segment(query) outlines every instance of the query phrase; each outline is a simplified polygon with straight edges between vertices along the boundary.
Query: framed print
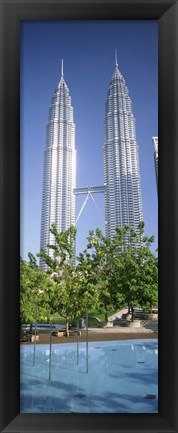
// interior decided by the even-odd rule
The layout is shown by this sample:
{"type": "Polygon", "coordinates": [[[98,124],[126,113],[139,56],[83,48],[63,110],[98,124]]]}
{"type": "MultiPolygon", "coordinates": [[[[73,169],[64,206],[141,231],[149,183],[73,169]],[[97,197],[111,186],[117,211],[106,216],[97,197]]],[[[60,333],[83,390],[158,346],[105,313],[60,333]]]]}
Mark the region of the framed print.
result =
{"type": "MultiPolygon", "coordinates": [[[[60,432],[84,431],[89,432],[134,432],[141,431],[174,432],[178,431],[176,406],[178,385],[177,378],[177,272],[176,268],[177,250],[177,178],[176,174],[177,160],[177,52],[178,0],[164,2],[157,0],[151,2],[141,1],[59,1],[11,1],[1,0],[1,77],[1,257],[1,370],[1,432],[29,431],[60,432]],[[48,75],[53,72],[50,60],[53,45],[51,30],[58,22],[62,23],[66,40],[75,42],[77,51],[81,41],[75,38],[71,30],[73,23],[77,23],[79,34],[83,35],[81,27],[88,31],[90,43],[86,48],[83,38],[82,51],[78,57],[87,67],[87,50],[94,81],[99,74],[97,68],[103,73],[96,58],[90,61],[90,54],[99,37],[103,43],[102,56],[109,44],[109,39],[113,28],[116,35],[117,22],[128,23],[120,39],[123,53],[126,39],[128,48],[135,44],[133,23],[152,24],[150,35],[158,25],[158,126],[159,148],[159,180],[157,180],[158,200],[159,289],[158,394],[158,408],[154,404],[155,393],[150,391],[145,397],[148,404],[137,411],[129,408],[126,402],[123,411],[114,410],[116,395],[106,395],[110,387],[106,387],[101,409],[97,409],[97,397],[100,391],[95,391],[91,383],[93,379],[88,375],[92,397],[90,401],[90,411],[85,408],[86,395],[79,393],[75,395],[82,403],[72,406],[60,413],[55,408],[55,397],[46,410],[34,405],[36,389],[42,391],[37,379],[33,384],[33,395],[27,392],[30,387],[30,381],[22,381],[26,403],[20,405],[20,358],[19,343],[20,321],[20,231],[24,222],[20,212],[20,193],[28,203],[30,197],[24,187],[25,177],[22,168],[24,157],[20,143],[23,133],[29,135],[28,156],[29,162],[35,145],[35,117],[40,110],[39,121],[42,117],[43,101],[46,101],[43,90],[41,92],[41,106],[36,108],[38,104],[32,96],[31,89],[35,92],[35,85],[42,88],[48,81],[48,75]],[[36,29],[43,24],[46,26],[38,53],[36,49],[36,29]],[[28,96],[28,104],[24,102],[22,87],[28,96]],[[37,70],[41,79],[35,82],[34,78],[37,70]],[[47,56],[43,50],[44,46],[48,46],[47,56]],[[30,41],[30,51],[24,39],[30,41]],[[40,70],[39,54],[42,66],[40,70]],[[23,124],[22,114],[26,120],[23,124]],[[144,408],[150,406],[150,411],[144,408]],[[33,119],[29,114],[33,112],[33,119]],[[31,61],[34,67],[29,66],[31,61]]],[[[53,104],[49,111],[49,119],[47,127],[47,148],[50,148],[50,126],[56,115],[54,111],[55,99],[62,85],[65,91],[66,107],[70,120],[66,135],[72,143],[75,126],[73,120],[73,109],[65,80],[65,61],[58,59],[60,80],[54,94],[54,85],[49,83],[49,99],[53,96],[53,104]]],[[[134,120],[125,82],[118,69],[118,54],[116,49],[113,55],[115,63],[115,79],[121,80],[123,92],[122,99],[129,113],[128,130],[134,139],[134,120]]],[[[107,109],[114,94],[109,90],[105,116],[105,130],[109,141],[110,126],[107,109]]],[[[89,188],[85,192],[98,206],[93,196],[94,192],[106,193],[106,185],[89,188]]],[[[110,343],[110,354],[108,358],[111,366],[110,377],[119,370],[112,370],[112,366],[117,364],[114,357],[115,348],[110,343]]],[[[76,59],[75,50],[69,49],[73,64],[73,73],[81,83],[84,78],[84,68],[81,79],[74,66],[76,59]]],[[[43,187],[43,208],[47,210],[45,202],[49,190],[46,171],[43,187]]],[[[145,54],[139,64],[144,63],[143,82],[150,57],[145,48],[145,54]]],[[[112,219],[106,211],[105,217],[108,233],[112,232],[112,219]]],[[[145,90],[145,107],[154,96],[150,88],[145,90]]],[[[134,53],[130,49],[130,68],[135,66],[134,53]]],[[[105,147],[105,160],[109,168],[110,155],[105,147]]],[[[88,332],[86,331],[85,350],[88,357],[88,332]]],[[[75,190],[75,195],[83,194],[83,185],[75,190]]],[[[35,221],[30,213],[31,230],[34,231],[35,221]]],[[[42,249],[46,231],[46,227],[41,235],[41,245],[42,249]]],[[[157,170],[156,149],[157,144],[154,136],[155,154],[155,167],[157,170]]],[[[154,211],[149,204],[148,194],[146,201],[151,215],[154,211]]],[[[36,355],[36,327],[33,361],[36,355]]],[[[44,157],[44,167],[48,167],[48,157],[44,157]]],[[[145,87],[140,81],[137,92],[145,87]]],[[[84,202],[78,214],[79,218],[86,203],[84,202]]],[[[71,159],[68,155],[65,162],[63,155],[64,166],[71,159]]],[[[133,187],[139,190],[138,178],[133,187]]],[[[47,355],[50,374],[50,351],[47,355]]],[[[93,107],[94,114],[97,109],[97,101],[93,107]]],[[[85,323],[88,331],[88,318],[87,314],[85,323]]],[[[62,34],[56,32],[56,37],[62,38],[62,34]]],[[[88,113],[88,122],[94,122],[88,113]]],[[[33,186],[33,191],[36,186],[34,173],[33,186]]],[[[141,42],[138,37],[137,42],[140,50],[141,42]]],[[[45,117],[49,106],[45,104],[45,117]]],[[[45,227],[45,216],[42,220],[42,226],[45,227]]],[[[119,364],[121,377],[124,372],[119,364]]],[[[144,370],[147,380],[149,371],[144,370]]],[[[91,347],[100,349],[96,343],[91,347]]],[[[66,204],[66,219],[69,212],[66,204]]],[[[86,373],[89,365],[85,361],[86,373]]],[[[135,167],[137,175],[140,167],[135,167]]],[[[107,314],[104,319],[109,324],[107,314]]],[[[123,397],[123,387],[119,390],[123,397]]],[[[39,307],[37,303],[36,310],[39,314],[39,307]]],[[[109,178],[105,172],[108,186],[109,178]]],[[[55,201],[51,193],[51,202],[55,201]]],[[[111,173],[116,167],[111,166],[111,173]]],[[[55,385],[62,386],[62,381],[55,385]]],[[[36,202],[34,209],[40,205],[36,202]]],[[[79,335],[79,329],[77,324],[77,335],[79,335]]],[[[144,363],[141,357],[138,362],[144,363]]],[[[60,182],[57,187],[61,191],[60,182]]],[[[107,374],[104,381],[109,380],[107,374]]],[[[95,92],[93,84],[91,91],[95,92]]],[[[44,139],[41,147],[44,149],[44,139]]],[[[156,177],[154,179],[156,192],[156,177]]],[[[147,178],[149,183],[149,172],[147,178]]]]}

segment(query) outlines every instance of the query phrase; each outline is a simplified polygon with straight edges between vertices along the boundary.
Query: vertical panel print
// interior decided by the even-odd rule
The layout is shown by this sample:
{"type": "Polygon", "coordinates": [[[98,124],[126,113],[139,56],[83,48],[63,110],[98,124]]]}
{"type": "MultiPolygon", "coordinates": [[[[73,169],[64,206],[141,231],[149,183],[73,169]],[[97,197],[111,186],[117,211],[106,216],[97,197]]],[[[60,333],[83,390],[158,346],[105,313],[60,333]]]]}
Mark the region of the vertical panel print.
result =
{"type": "Polygon", "coordinates": [[[100,20],[21,21],[20,45],[21,128],[20,148],[21,158],[20,313],[21,328],[20,351],[21,413],[158,413],[158,194],[158,25],[156,20],[100,20]]]}

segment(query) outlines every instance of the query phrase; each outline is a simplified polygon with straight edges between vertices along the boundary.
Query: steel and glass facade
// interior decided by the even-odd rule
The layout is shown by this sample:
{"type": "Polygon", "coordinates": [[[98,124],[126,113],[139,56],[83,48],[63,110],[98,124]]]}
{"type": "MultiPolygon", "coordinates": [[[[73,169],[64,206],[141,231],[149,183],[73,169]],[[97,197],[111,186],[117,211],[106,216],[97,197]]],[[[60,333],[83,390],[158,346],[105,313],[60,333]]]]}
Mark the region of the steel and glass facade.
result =
{"type": "MultiPolygon", "coordinates": [[[[119,70],[116,57],[115,69],[109,86],[105,108],[104,133],[104,187],[93,187],[92,192],[103,192],[105,199],[105,236],[112,237],[115,233],[116,227],[121,227],[126,224],[130,225],[137,231],[138,224],[143,219],[138,148],[136,137],[135,120],[132,109],[132,102],[124,79],[119,70]]],[[[76,224],[75,195],[88,192],[88,188],[76,189],[76,160],[75,137],[75,126],[73,118],[73,109],[67,85],[64,79],[62,63],[60,80],[54,93],[49,111],[49,118],[46,131],[46,143],[44,155],[44,164],[42,206],[40,249],[50,253],[46,245],[54,243],[54,239],[49,230],[54,221],[59,232],[67,230],[71,224],[76,224]]],[[[44,262],[40,258],[40,266],[46,270],[44,262]]]]}
{"type": "Polygon", "coordinates": [[[105,218],[106,236],[112,237],[115,233],[116,227],[121,227],[126,224],[131,225],[136,231],[140,221],[143,220],[139,162],[138,147],[136,139],[136,135],[135,120],[132,109],[132,102],[124,79],[118,68],[117,59],[116,60],[115,69],[109,85],[105,107],[104,132],[104,169],[105,197],[105,218]]]}
{"type": "Polygon", "coordinates": [[[158,137],[152,137],[152,141],[154,146],[154,155],[155,169],[156,181],[157,189],[157,193],[158,191],[158,137]]]}
{"type": "MultiPolygon", "coordinates": [[[[44,250],[50,255],[50,251],[47,247],[48,244],[54,244],[54,238],[49,230],[52,223],[55,223],[58,231],[67,230],[71,224],[75,224],[75,196],[73,191],[76,186],[76,160],[75,137],[75,126],[73,116],[73,108],[71,104],[71,99],[68,87],[64,79],[63,70],[63,64],[62,64],[60,80],[55,90],[49,111],[49,117],[46,129],[46,144],[44,154],[43,187],[42,198],[41,231],[40,250],[44,250]]],[[[46,269],[46,266],[41,258],[40,261],[40,267],[46,269]]]]}

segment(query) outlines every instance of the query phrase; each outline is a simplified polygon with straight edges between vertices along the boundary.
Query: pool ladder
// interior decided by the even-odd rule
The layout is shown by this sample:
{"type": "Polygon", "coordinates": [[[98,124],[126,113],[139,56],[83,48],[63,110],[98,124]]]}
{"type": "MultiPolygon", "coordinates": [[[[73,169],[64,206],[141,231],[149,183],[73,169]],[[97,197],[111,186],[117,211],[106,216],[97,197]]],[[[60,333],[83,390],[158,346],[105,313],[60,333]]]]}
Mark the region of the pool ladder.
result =
{"type": "MultiPolygon", "coordinates": [[[[50,382],[51,380],[51,376],[52,358],[52,323],[51,321],[50,334],[50,341],[49,360],[49,376],[48,378],[50,382]]],[[[88,374],[88,314],[86,314],[86,370],[86,374],[88,374]]],[[[35,366],[36,352],[36,342],[37,328],[37,324],[35,324],[34,342],[33,361],[33,366],[35,366]]],[[[77,365],[79,365],[79,320],[77,323],[77,365]]]]}

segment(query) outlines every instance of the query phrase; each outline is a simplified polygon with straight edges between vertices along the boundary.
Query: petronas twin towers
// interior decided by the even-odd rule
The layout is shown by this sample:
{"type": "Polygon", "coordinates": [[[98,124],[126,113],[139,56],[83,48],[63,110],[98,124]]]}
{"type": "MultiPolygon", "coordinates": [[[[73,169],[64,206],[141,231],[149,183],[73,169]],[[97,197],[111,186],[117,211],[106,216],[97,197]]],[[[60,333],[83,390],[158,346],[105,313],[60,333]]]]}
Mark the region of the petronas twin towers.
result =
{"type": "MultiPolygon", "coordinates": [[[[60,80],[55,90],[52,100],[51,106],[49,110],[49,117],[46,132],[46,145],[44,153],[43,189],[42,198],[41,234],[40,246],[40,250],[44,250],[49,253],[47,245],[55,243],[53,236],[49,231],[51,224],[55,222],[58,232],[67,230],[71,224],[75,224],[75,198],[73,190],[76,184],[76,161],[75,138],[75,125],[73,121],[73,109],[71,105],[71,98],[69,94],[69,90],[63,76],[63,62],[62,60],[61,76],[60,80]]],[[[40,258],[40,266],[45,268],[44,262],[40,258]]]]}
{"type": "MultiPolygon", "coordinates": [[[[106,236],[113,236],[116,228],[127,224],[137,229],[139,222],[143,219],[142,210],[138,148],[136,140],[135,119],[132,110],[132,104],[125,81],[118,68],[116,52],[115,59],[115,69],[110,83],[105,106],[104,135],[104,188],[100,187],[100,191],[104,192],[105,200],[105,218],[106,236]]],[[[55,243],[49,229],[54,221],[59,232],[68,228],[72,224],[76,223],[75,203],[76,199],[76,160],[75,137],[75,126],[73,118],[73,109],[67,85],[64,79],[62,60],[61,77],[54,93],[49,111],[49,118],[46,133],[46,145],[44,155],[43,190],[42,199],[41,233],[40,248],[49,253],[47,245],[55,243]]],[[[41,259],[40,266],[45,269],[45,265],[41,259]]],[[[94,187],[96,193],[98,187],[94,187]]]]}
{"type": "Polygon", "coordinates": [[[137,229],[139,223],[142,218],[142,206],[140,182],[140,176],[138,150],[136,139],[135,120],[132,110],[132,104],[125,81],[119,70],[116,56],[116,61],[114,73],[110,82],[105,109],[104,134],[104,180],[106,185],[105,200],[105,210],[106,236],[110,236],[114,235],[116,227],[120,227],[127,224],[137,229]]]}

